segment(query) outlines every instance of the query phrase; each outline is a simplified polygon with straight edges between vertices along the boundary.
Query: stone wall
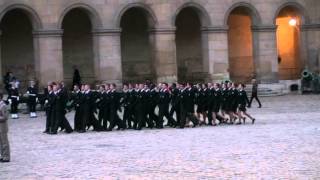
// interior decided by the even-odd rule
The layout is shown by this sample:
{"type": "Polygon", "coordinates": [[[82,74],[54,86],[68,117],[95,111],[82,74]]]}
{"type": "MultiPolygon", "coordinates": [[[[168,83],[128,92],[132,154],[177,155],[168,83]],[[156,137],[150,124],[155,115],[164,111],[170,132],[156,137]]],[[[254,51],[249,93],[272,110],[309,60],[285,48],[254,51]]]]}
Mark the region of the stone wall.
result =
{"type": "MultiPolygon", "coordinates": [[[[81,66],[93,66],[93,71],[87,73],[89,77],[94,77],[96,81],[121,82],[129,77],[131,65],[126,64],[128,58],[122,54],[121,41],[121,20],[123,15],[132,8],[139,8],[143,10],[149,25],[147,30],[149,34],[150,48],[143,56],[154,61],[141,64],[135,63],[136,69],[140,67],[145,74],[139,77],[156,76],[152,79],[176,81],[178,73],[177,52],[175,46],[177,40],[175,23],[178,15],[184,8],[190,7],[195,11],[201,22],[201,54],[197,51],[197,58],[202,58],[203,72],[206,80],[219,80],[229,78],[230,74],[229,69],[229,58],[228,39],[228,25],[227,21],[230,14],[236,7],[244,7],[250,9],[252,20],[252,54],[257,76],[262,82],[277,82],[279,70],[277,61],[276,24],[275,18],[282,8],[289,6],[295,7],[301,16],[301,59],[308,67],[316,70],[319,69],[319,58],[320,41],[319,37],[320,25],[320,2],[316,0],[270,0],[266,1],[256,0],[209,0],[177,0],[171,1],[149,0],[58,0],[51,1],[27,0],[0,0],[0,17],[2,26],[4,15],[14,9],[20,9],[31,22],[33,30],[33,35],[34,50],[30,49],[24,54],[34,54],[34,63],[27,63],[34,67],[34,73],[42,84],[50,80],[62,80],[68,78],[70,73],[68,65],[65,63],[66,55],[62,55],[63,34],[61,30],[64,18],[71,9],[78,8],[87,14],[90,20],[93,40],[91,46],[89,40],[85,43],[94,48],[90,59],[94,62],[81,63],[81,66]],[[152,70],[151,62],[155,68],[152,70]]],[[[198,66],[191,63],[187,68],[197,71],[202,68],[198,66]]],[[[8,61],[2,58],[2,66],[6,66],[8,61]]],[[[5,48],[6,44],[2,39],[0,47],[5,48]]],[[[138,46],[143,50],[146,43],[142,43],[138,46]]]]}

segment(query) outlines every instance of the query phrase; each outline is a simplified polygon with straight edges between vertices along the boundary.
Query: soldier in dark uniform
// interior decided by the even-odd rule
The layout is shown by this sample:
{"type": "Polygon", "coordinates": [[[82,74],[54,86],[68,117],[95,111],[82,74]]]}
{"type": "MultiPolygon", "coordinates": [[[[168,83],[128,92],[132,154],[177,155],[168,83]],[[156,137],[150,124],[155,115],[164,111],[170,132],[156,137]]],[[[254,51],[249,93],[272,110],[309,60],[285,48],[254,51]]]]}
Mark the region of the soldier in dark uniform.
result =
{"type": "Polygon", "coordinates": [[[155,109],[157,105],[158,101],[158,94],[156,91],[154,84],[149,84],[149,87],[148,84],[145,84],[144,87],[145,96],[144,101],[144,106],[146,109],[145,116],[146,121],[148,124],[148,128],[152,128],[151,129],[154,127],[154,123],[158,121],[159,119],[157,115],[155,113],[155,109]]]}
{"type": "Polygon", "coordinates": [[[253,99],[257,99],[255,100],[257,101],[259,105],[258,108],[261,108],[262,106],[260,101],[258,97],[258,84],[256,80],[257,79],[252,79],[252,94],[249,102],[248,107],[252,107],[251,106],[253,99]]]}
{"type": "Polygon", "coordinates": [[[102,129],[102,128],[99,124],[98,120],[96,119],[94,115],[96,105],[95,107],[95,104],[96,98],[93,92],[92,90],[91,92],[90,85],[88,84],[86,84],[84,88],[84,92],[82,96],[81,101],[80,107],[82,111],[81,122],[81,128],[79,132],[85,132],[87,126],[89,127],[93,126],[93,130],[97,131],[101,131],[102,129]]]}
{"type": "Polygon", "coordinates": [[[146,94],[144,90],[144,86],[143,84],[139,84],[138,89],[136,95],[136,104],[135,108],[137,123],[137,130],[140,130],[145,126],[146,120],[145,104],[146,94]]]}
{"type": "Polygon", "coordinates": [[[52,131],[53,125],[51,119],[52,108],[53,94],[53,88],[51,83],[47,86],[46,90],[44,103],[44,107],[46,114],[46,127],[44,132],[42,133],[45,133],[50,134],[52,131]]]}
{"type": "Polygon", "coordinates": [[[197,118],[199,119],[199,123],[200,125],[204,124],[205,118],[204,119],[202,122],[200,119],[203,112],[203,110],[204,102],[203,104],[204,99],[202,86],[201,84],[197,84],[195,90],[195,103],[197,107],[196,112],[197,118]]]}
{"type": "Polygon", "coordinates": [[[250,115],[247,113],[246,108],[247,104],[249,103],[249,99],[248,99],[246,91],[244,89],[245,86],[243,84],[239,84],[238,89],[239,89],[238,100],[239,108],[240,114],[239,112],[240,119],[243,119],[243,123],[245,123],[245,117],[242,116],[246,116],[248,117],[252,120],[252,124],[256,123],[255,122],[255,118],[254,118],[250,115]]]}
{"type": "Polygon", "coordinates": [[[105,89],[105,85],[99,85],[99,89],[97,93],[96,106],[99,111],[98,114],[98,120],[100,125],[102,125],[104,112],[105,108],[104,107],[104,96],[106,92],[105,89]]]}
{"type": "Polygon", "coordinates": [[[214,97],[213,93],[214,95],[214,88],[212,83],[208,83],[208,99],[207,97],[208,101],[207,99],[208,103],[207,101],[208,105],[208,125],[213,125],[213,114],[214,112],[213,113],[214,106],[213,108],[214,104],[214,100],[215,101],[214,97]]]}
{"type": "MultiPolygon", "coordinates": [[[[228,86],[224,83],[222,83],[221,88],[221,101],[220,103],[222,116],[227,120],[227,118],[225,118],[225,116],[228,110],[228,99],[229,93],[227,87],[228,86]]],[[[226,123],[228,122],[226,121],[225,121],[226,123]]]]}
{"type": "Polygon", "coordinates": [[[19,101],[20,99],[18,90],[17,85],[16,83],[12,83],[12,85],[10,89],[9,88],[9,93],[8,100],[11,105],[11,118],[16,119],[18,119],[19,118],[18,113],[18,109],[19,101]]]}
{"type": "Polygon", "coordinates": [[[168,87],[168,84],[164,83],[162,83],[162,87],[159,92],[159,101],[158,105],[159,109],[159,119],[157,122],[156,127],[159,128],[163,128],[163,121],[164,123],[163,117],[167,117],[165,118],[168,120],[168,124],[172,126],[170,127],[176,127],[177,124],[176,123],[172,116],[170,116],[169,112],[170,96],[170,91],[168,87]]]}
{"type": "Polygon", "coordinates": [[[78,85],[74,85],[74,87],[71,96],[72,106],[73,106],[75,110],[74,123],[74,130],[76,131],[80,131],[81,127],[81,121],[82,111],[80,106],[82,93],[81,92],[78,85]]]}
{"type": "Polygon", "coordinates": [[[120,108],[120,96],[118,92],[116,90],[116,86],[115,84],[111,84],[110,87],[110,106],[109,104],[110,112],[110,119],[109,117],[110,124],[108,130],[108,131],[112,131],[112,129],[116,126],[117,126],[119,131],[119,129],[123,129],[124,130],[126,128],[124,124],[120,118],[119,117],[117,112],[120,108]]]}
{"type": "MultiPolygon", "coordinates": [[[[181,119],[180,117],[181,113],[180,113],[179,96],[180,90],[174,82],[171,86],[171,108],[169,114],[173,119],[174,112],[175,114],[176,112],[176,122],[178,126],[180,123],[180,119],[181,119]]],[[[171,124],[167,124],[168,126],[172,126],[171,124]]]]}
{"type": "Polygon", "coordinates": [[[132,129],[133,125],[134,122],[135,124],[134,115],[135,97],[135,92],[131,84],[127,85],[128,84],[124,84],[123,89],[122,98],[121,103],[124,108],[123,118],[123,122],[128,129],[132,129]]]}
{"type": "Polygon", "coordinates": [[[104,93],[100,96],[101,100],[100,107],[99,107],[101,111],[102,120],[102,124],[103,130],[107,130],[108,128],[108,122],[110,118],[110,86],[109,84],[105,84],[105,88],[104,93]]]}
{"type": "MultiPolygon", "coordinates": [[[[235,83],[231,83],[230,85],[229,94],[230,92],[229,97],[230,105],[229,109],[229,113],[233,123],[236,122],[236,119],[239,119],[238,114],[238,104],[237,99],[238,101],[238,91],[236,87],[236,84],[235,83]]],[[[239,120],[237,124],[241,124],[241,120],[240,122],[239,120]]]]}
{"type": "Polygon", "coordinates": [[[38,88],[35,87],[35,83],[36,82],[32,81],[31,80],[30,85],[27,89],[28,100],[28,104],[30,115],[31,118],[35,118],[37,117],[36,112],[36,106],[38,99],[38,88]]]}
{"type": "Polygon", "coordinates": [[[193,127],[197,126],[199,122],[198,123],[198,119],[194,116],[194,91],[191,84],[187,83],[187,86],[183,88],[182,89],[179,95],[180,101],[181,115],[180,128],[184,128],[184,127],[186,124],[186,118],[187,118],[192,121],[193,125],[193,127]]]}
{"type": "Polygon", "coordinates": [[[66,93],[62,90],[62,86],[59,84],[53,84],[53,90],[52,109],[51,116],[52,130],[51,134],[57,134],[58,128],[61,127],[61,129],[66,129],[64,130],[68,133],[70,133],[73,131],[70,125],[65,116],[66,112],[66,105],[68,98],[66,95],[66,93]]]}

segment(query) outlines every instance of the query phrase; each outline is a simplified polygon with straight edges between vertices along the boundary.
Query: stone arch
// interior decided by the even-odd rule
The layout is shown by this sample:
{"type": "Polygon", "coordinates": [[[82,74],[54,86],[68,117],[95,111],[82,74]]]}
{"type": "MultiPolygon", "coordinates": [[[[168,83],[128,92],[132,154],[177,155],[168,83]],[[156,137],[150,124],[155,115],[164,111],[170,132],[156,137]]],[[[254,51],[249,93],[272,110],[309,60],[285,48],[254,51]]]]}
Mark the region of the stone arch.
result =
{"type": "Polygon", "coordinates": [[[172,19],[172,21],[171,23],[174,28],[176,21],[177,17],[182,10],[186,8],[192,8],[197,14],[200,19],[202,28],[203,27],[210,27],[211,25],[211,20],[210,16],[205,8],[199,4],[192,2],[189,2],[185,3],[176,10],[172,19]]]}
{"type": "Polygon", "coordinates": [[[62,12],[59,18],[57,26],[59,26],[56,28],[61,29],[62,27],[62,25],[64,18],[68,13],[69,12],[74,9],[80,9],[87,13],[87,14],[89,17],[92,24],[92,27],[95,29],[99,29],[97,28],[102,27],[102,22],[101,18],[99,14],[96,10],[96,9],[87,4],[81,3],[75,3],[77,4],[73,4],[65,8],[62,12]]]}
{"type": "Polygon", "coordinates": [[[123,16],[129,9],[133,8],[137,8],[143,11],[146,15],[146,17],[148,21],[149,26],[152,26],[149,28],[153,28],[157,26],[158,22],[157,18],[153,10],[147,5],[143,3],[139,3],[139,2],[137,3],[131,3],[125,6],[118,11],[116,16],[115,23],[115,24],[117,28],[121,28],[121,20],[123,16]]]}
{"type": "Polygon", "coordinates": [[[226,11],[224,18],[224,25],[227,25],[228,23],[228,19],[230,15],[236,8],[243,7],[248,9],[252,20],[252,25],[260,25],[261,23],[261,17],[259,13],[255,7],[251,4],[246,2],[239,2],[234,4],[226,11]]]}
{"type": "Polygon", "coordinates": [[[276,11],[273,18],[273,22],[274,26],[276,24],[276,20],[282,10],[287,7],[291,7],[297,10],[301,17],[300,16],[302,24],[306,24],[310,23],[310,19],[306,10],[305,7],[300,4],[301,3],[295,2],[285,2],[281,4],[276,11]]]}
{"type": "Polygon", "coordinates": [[[3,18],[7,13],[8,12],[12,10],[20,10],[27,15],[32,24],[33,30],[41,29],[43,27],[41,19],[37,12],[31,7],[27,5],[23,4],[13,4],[6,7],[2,10],[1,11],[0,18],[0,22],[1,22],[3,18]]]}

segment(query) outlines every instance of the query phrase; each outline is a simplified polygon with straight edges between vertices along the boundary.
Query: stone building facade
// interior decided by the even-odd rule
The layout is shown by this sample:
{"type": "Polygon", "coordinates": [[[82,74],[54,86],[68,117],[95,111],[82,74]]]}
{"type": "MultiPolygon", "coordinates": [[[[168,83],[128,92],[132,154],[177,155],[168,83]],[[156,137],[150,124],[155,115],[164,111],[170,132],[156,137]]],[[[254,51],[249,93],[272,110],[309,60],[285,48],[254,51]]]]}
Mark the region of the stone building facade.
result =
{"type": "Polygon", "coordinates": [[[248,82],[254,75],[263,83],[276,83],[282,80],[293,80],[298,79],[302,70],[306,67],[313,71],[319,70],[320,38],[320,0],[314,0],[0,0],[1,44],[1,74],[11,70],[23,82],[33,79],[38,80],[42,86],[49,81],[64,81],[68,83],[72,80],[73,67],[76,66],[80,71],[83,81],[91,83],[100,82],[114,82],[120,84],[124,82],[136,82],[150,79],[155,82],[164,81],[168,82],[185,81],[199,82],[229,79],[240,82],[248,82]]]}

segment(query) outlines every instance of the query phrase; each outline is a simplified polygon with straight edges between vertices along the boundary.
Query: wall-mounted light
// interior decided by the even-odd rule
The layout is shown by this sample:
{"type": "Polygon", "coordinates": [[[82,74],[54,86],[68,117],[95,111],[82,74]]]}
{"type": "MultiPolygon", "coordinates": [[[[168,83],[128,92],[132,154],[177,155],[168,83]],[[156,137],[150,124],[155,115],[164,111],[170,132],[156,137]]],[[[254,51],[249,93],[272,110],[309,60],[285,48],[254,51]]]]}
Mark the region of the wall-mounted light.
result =
{"type": "Polygon", "coordinates": [[[297,20],[293,18],[289,20],[289,25],[292,26],[296,26],[297,24],[297,20]]]}

